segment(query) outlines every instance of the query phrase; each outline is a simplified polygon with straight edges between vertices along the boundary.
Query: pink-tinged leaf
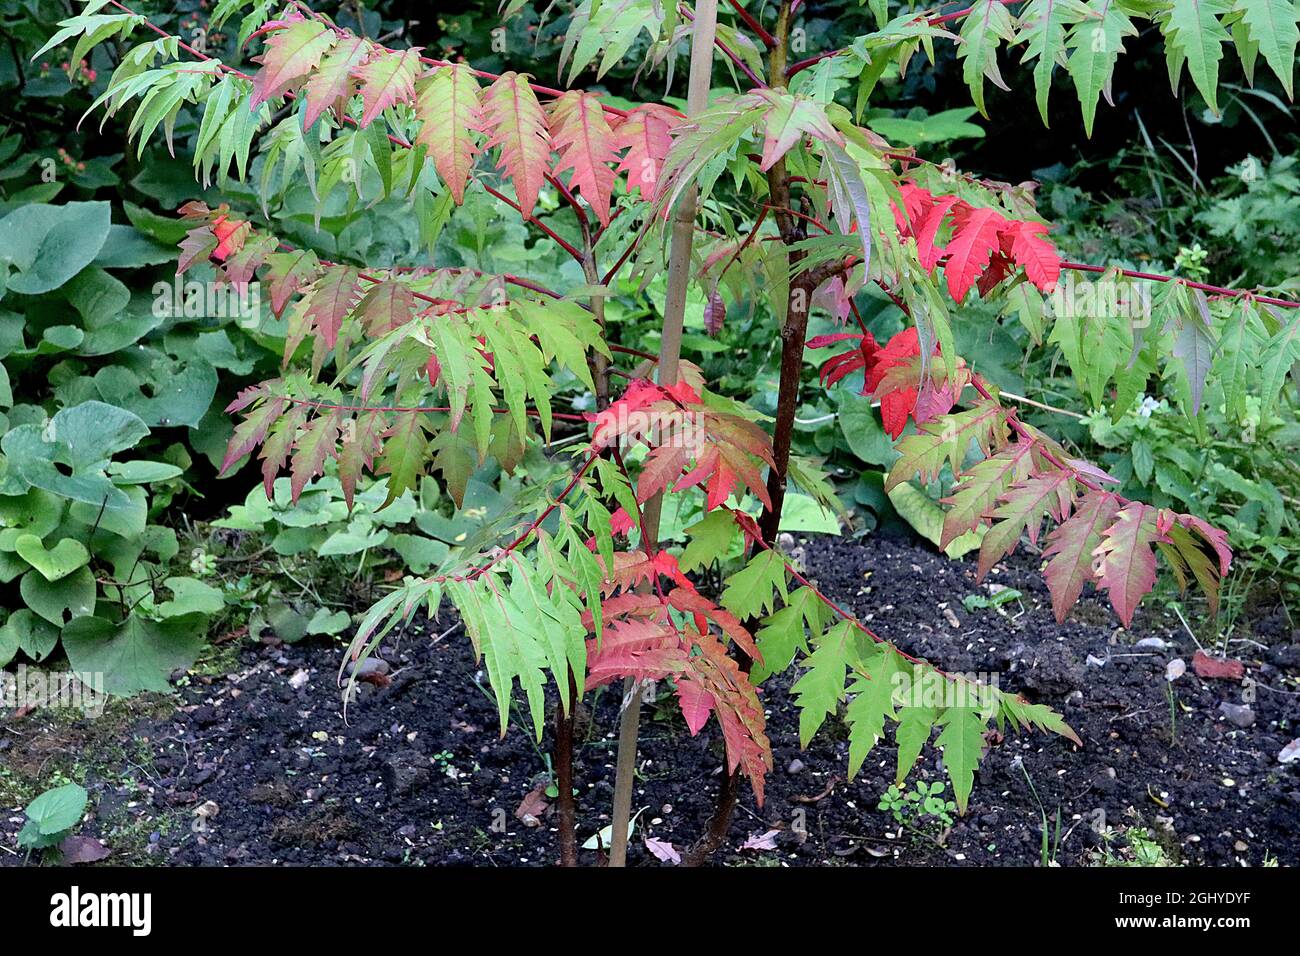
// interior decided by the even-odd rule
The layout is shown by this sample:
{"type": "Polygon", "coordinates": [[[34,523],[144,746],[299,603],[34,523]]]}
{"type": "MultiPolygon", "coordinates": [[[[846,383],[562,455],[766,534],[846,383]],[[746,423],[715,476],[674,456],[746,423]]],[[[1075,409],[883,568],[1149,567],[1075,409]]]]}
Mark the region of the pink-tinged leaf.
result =
{"type": "MultiPolygon", "coordinates": [[[[627,595],[605,601],[601,611],[605,624],[602,637],[588,640],[586,690],[591,690],[615,680],[630,677],[646,680],[661,680],[681,672],[686,662],[686,648],[663,606],[654,595],[627,595]]],[[[590,612],[583,617],[590,627],[590,612]]]]}
{"type": "Polygon", "coordinates": [[[315,284],[306,314],[311,326],[321,334],[327,347],[333,348],[336,343],[344,321],[357,301],[360,294],[360,281],[358,269],[348,266],[330,268],[315,284]]]}
{"type": "Polygon", "coordinates": [[[338,454],[338,475],[349,511],[353,508],[355,489],[363,471],[371,467],[382,446],[382,438],[389,426],[382,412],[372,411],[360,414],[343,433],[343,441],[338,454]]]}
{"type": "Polygon", "coordinates": [[[1119,479],[1092,463],[1082,459],[1066,458],[1065,463],[1076,471],[1082,477],[1091,479],[1098,483],[1120,484],[1119,479]]]}
{"type": "Polygon", "coordinates": [[[701,624],[700,617],[705,622],[717,625],[721,631],[752,659],[760,663],[763,659],[751,634],[734,615],[710,601],[691,588],[681,587],[670,593],[668,599],[671,606],[685,613],[697,615],[697,625],[701,631],[707,629],[701,624]]]}
{"type": "Polygon", "coordinates": [[[218,281],[230,284],[237,294],[248,295],[248,284],[253,278],[256,272],[268,259],[276,247],[277,241],[273,236],[266,234],[255,234],[248,237],[237,250],[225,257],[218,275],[218,281]]]}
{"type": "Polygon", "coordinates": [[[558,177],[567,170],[572,170],[568,183],[571,190],[577,190],[592,208],[602,225],[608,225],[610,218],[610,202],[615,179],[613,164],[618,162],[613,135],[597,96],[585,92],[569,91],[555,101],[552,107],[550,131],[552,141],[560,156],[553,174],[558,177]]]}
{"type": "Polygon", "coordinates": [[[317,416],[300,435],[296,441],[291,466],[291,499],[296,502],[308,482],[317,475],[323,474],[325,461],[334,452],[339,433],[339,414],[334,411],[325,411],[317,416]]]}
{"type": "Polygon", "coordinates": [[[776,837],[780,834],[780,830],[774,829],[759,833],[750,834],[742,845],[741,850],[766,851],[779,849],[775,841],[776,837]]]}
{"type": "Polygon", "coordinates": [[[1035,544],[1043,518],[1050,516],[1059,521],[1064,518],[1071,503],[1071,476],[1064,472],[1052,472],[1047,474],[1035,475],[1014,485],[1000,497],[1002,504],[988,515],[992,522],[981,543],[976,580],[982,580],[997,562],[1014,550],[1022,533],[1028,531],[1031,542],[1035,544]]]}
{"type": "Polygon", "coordinates": [[[262,65],[253,78],[253,91],[249,107],[255,110],[261,103],[284,94],[301,79],[317,67],[323,57],[338,42],[338,35],[325,24],[317,20],[305,18],[293,21],[269,35],[262,58],[262,65]]]}
{"type": "Polygon", "coordinates": [[[698,683],[683,677],[678,679],[676,690],[681,710],[691,736],[697,735],[707,722],[712,711],[714,702],[711,694],[698,683]]]}
{"type": "Polygon", "coordinates": [[[1052,599],[1053,609],[1058,623],[1063,622],[1070,609],[1080,597],[1085,583],[1095,581],[1093,553],[1101,543],[1103,534],[1113,523],[1120,506],[1119,500],[1113,493],[1094,491],[1084,497],[1076,506],[1073,516],[1049,533],[1043,557],[1049,559],[1045,571],[1045,577],[1052,599]]]}
{"type": "Polygon", "coordinates": [[[206,223],[187,232],[185,237],[179,244],[180,253],[177,264],[177,275],[183,275],[194,263],[207,260],[217,246],[218,240],[209,224],[206,223]]]}
{"type": "MultiPolygon", "coordinates": [[[[378,338],[410,322],[416,309],[416,298],[406,283],[389,279],[373,285],[367,291],[355,311],[367,336],[378,338]]],[[[369,389],[363,385],[363,396],[368,394],[369,389]]]]}
{"type": "Polygon", "coordinates": [[[420,48],[410,48],[399,52],[384,51],[353,71],[353,76],[359,80],[363,102],[363,114],[358,124],[363,128],[370,125],[384,110],[398,103],[409,103],[415,100],[414,82],[420,70],[420,48]]]}
{"type": "Polygon", "coordinates": [[[333,109],[340,114],[357,86],[353,72],[363,64],[370,53],[371,44],[363,38],[347,36],[341,39],[338,44],[322,61],[303,87],[305,102],[304,125],[308,130],[315,125],[321,114],[327,110],[333,109]]]}
{"type": "Polygon", "coordinates": [[[999,246],[1001,230],[1006,227],[1008,221],[993,209],[962,206],[955,214],[953,237],[946,247],[948,259],[944,267],[945,277],[950,295],[955,302],[961,302],[988,263],[993,252],[999,246]]]}
{"type": "Polygon", "coordinates": [[[293,295],[310,285],[320,275],[321,267],[315,252],[308,250],[272,254],[268,257],[271,306],[276,317],[280,318],[293,295]]]}
{"type": "Polygon", "coordinates": [[[420,81],[416,111],[422,123],[415,142],[427,146],[439,175],[448,186],[455,202],[463,203],[466,185],[473,167],[474,159],[480,150],[476,134],[482,132],[484,124],[480,103],[479,86],[472,70],[461,63],[438,68],[420,81]]]}
{"type": "Polygon", "coordinates": [[[722,729],[726,749],[728,770],[732,772],[739,770],[750,779],[758,805],[763,804],[765,775],[772,767],[771,746],[765,732],[765,715],[754,686],[728,654],[724,645],[707,633],[700,633],[693,638],[693,645],[700,652],[686,659],[691,679],[699,681],[713,697],[715,714],[722,729]]]}
{"type": "Polygon", "coordinates": [[[706,303],[703,316],[706,333],[715,337],[721,333],[726,318],[726,305],[721,295],[715,287],[709,294],[706,303]]]}
{"type": "Polygon", "coordinates": [[[209,257],[223,262],[240,250],[251,233],[251,224],[247,221],[232,219],[225,215],[220,215],[211,224],[212,232],[217,241],[216,247],[212,251],[209,257]]]}
{"type": "Polygon", "coordinates": [[[662,862],[677,864],[681,864],[681,856],[672,843],[650,838],[646,838],[644,842],[647,849],[650,853],[662,862]]]}
{"type": "MultiPolygon", "coordinates": [[[[830,314],[837,322],[845,323],[851,313],[851,298],[847,293],[843,277],[837,275],[822,283],[815,291],[813,297],[814,304],[822,308],[830,314]]],[[[708,314],[706,308],[706,329],[708,324],[708,314]]]]}
{"type": "Polygon", "coordinates": [[[486,148],[500,147],[498,166],[512,179],[522,215],[526,218],[531,216],[549,168],[550,145],[545,114],[525,77],[511,71],[502,75],[489,88],[483,100],[483,112],[490,135],[486,148]]]}
{"type": "MultiPolygon", "coordinates": [[[[269,430],[278,419],[288,403],[282,397],[272,397],[264,404],[246,414],[245,419],[235,427],[220,469],[220,475],[225,476],[235,464],[253,451],[264,441],[269,430]]],[[[228,411],[233,411],[237,400],[228,411]]]]}
{"type": "Polygon", "coordinates": [[[1017,264],[1023,268],[1028,279],[1041,291],[1050,292],[1058,283],[1061,266],[1061,259],[1053,244],[1045,238],[1047,226],[1041,223],[1029,221],[1014,221],[1008,231],[1012,233],[1011,254],[1017,264]]]}
{"type": "Polygon", "coordinates": [[[764,117],[765,137],[759,168],[765,172],[788,152],[805,135],[811,135],[814,139],[844,147],[844,136],[830,123],[823,105],[809,98],[790,94],[782,90],[762,89],[752,94],[769,103],[764,117]]]}
{"type": "Polygon", "coordinates": [[[962,475],[960,482],[942,502],[951,506],[944,517],[939,547],[944,550],[959,536],[976,528],[984,520],[984,515],[996,505],[997,500],[1009,486],[1026,478],[1032,465],[1033,442],[1017,442],[993,456],[981,460],[962,475]]]}
{"type": "Polygon", "coordinates": [[[680,445],[662,445],[652,449],[645,461],[637,485],[637,498],[639,502],[645,502],[658,493],[665,491],[669,485],[677,481],[691,457],[691,449],[680,445]]]}
{"type": "Polygon", "coordinates": [[[1157,509],[1139,502],[1130,502],[1119,511],[1113,524],[1104,532],[1102,541],[1094,551],[1098,586],[1107,590],[1113,607],[1125,626],[1129,626],[1137,606],[1143,596],[1151,591],[1156,581],[1156,561],[1153,544],[1169,540],[1159,532],[1157,525],[1157,509]]]}
{"type": "Polygon", "coordinates": [[[228,415],[242,411],[259,399],[272,397],[271,383],[264,382],[259,384],[246,387],[238,392],[235,398],[223,409],[228,415]]]}
{"type": "Polygon", "coordinates": [[[268,499],[273,499],[273,491],[274,479],[288,459],[299,429],[306,417],[306,407],[300,404],[292,404],[273,424],[258,456],[263,461],[261,470],[265,492],[268,499]]]}
{"type": "Polygon", "coordinates": [[[677,120],[676,113],[655,103],[634,108],[614,130],[614,147],[626,151],[615,172],[627,174],[628,192],[638,191],[643,199],[649,200],[654,197],[662,173],[664,162],[672,143],[671,131],[677,120]]]}

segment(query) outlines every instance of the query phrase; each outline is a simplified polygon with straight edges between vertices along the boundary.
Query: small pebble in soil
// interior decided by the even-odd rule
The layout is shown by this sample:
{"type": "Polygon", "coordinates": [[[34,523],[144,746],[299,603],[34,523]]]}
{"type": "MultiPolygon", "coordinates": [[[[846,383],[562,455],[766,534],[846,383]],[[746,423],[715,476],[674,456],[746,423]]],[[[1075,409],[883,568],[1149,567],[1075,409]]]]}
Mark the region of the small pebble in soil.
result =
{"type": "Polygon", "coordinates": [[[792,775],[798,773],[804,769],[805,765],[803,761],[795,757],[787,766],[787,773],[792,775]]]}
{"type": "Polygon", "coordinates": [[[1225,701],[1219,704],[1219,710],[1228,721],[1239,728],[1247,728],[1255,724],[1256,716],[1254,710],[1248,705],[1230,703],[1225,701]]]}
{"type": "Polygon", "coordinates": [[[1150,650],[1162,650],[1169,646],[1167,642],[1158,637],[1148,637],[1137,641],[1134,645],[1135,649],[1150,650]]]}

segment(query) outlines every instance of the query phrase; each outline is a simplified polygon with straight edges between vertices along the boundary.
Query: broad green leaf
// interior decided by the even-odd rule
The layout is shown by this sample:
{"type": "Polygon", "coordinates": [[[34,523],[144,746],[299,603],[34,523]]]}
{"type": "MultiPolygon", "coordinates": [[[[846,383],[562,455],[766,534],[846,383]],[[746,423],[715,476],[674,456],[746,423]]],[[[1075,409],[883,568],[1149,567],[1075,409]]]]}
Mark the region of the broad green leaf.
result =
{"type": "Polygon", "coordinates": [[[26,815],[36,826],[41,835],[50,836],[70,829],[80,822],[88,801],[88,794],[85,788],[75,783],[71,783],[43,793],[32,801],[26,808],[26,815]]]}
{"type": "Polygon", "coordinates": [[[103,674],[105,692],[117,696],[128,696],[141,691],[166,692],[169,688],[168,677],[174,671],[190,668],[204,644],[206,616],[202,614],[186,614],[159,622],[152,621],[137,614],[131,614],[118,625],[99,617],[79,617],[63,628],[62,639],[73,672],[103,674]]]}
{"type": "Polygon", "coordinates": [[[15,543],[15,551],[34,568],[39,571],[48,582],[55,582],[84,566],[90,561],[90,554],[82,543],[72,538],[63,538],[49,550],[38,536],[27,534],[18,538],[15,543]]]}

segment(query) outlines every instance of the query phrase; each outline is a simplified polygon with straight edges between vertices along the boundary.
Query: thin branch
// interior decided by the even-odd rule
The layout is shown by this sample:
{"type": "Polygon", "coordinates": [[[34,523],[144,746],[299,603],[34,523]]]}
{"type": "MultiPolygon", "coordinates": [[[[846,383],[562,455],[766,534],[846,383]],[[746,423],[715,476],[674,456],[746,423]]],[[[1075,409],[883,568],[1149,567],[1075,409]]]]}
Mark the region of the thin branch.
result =
{"type": "Polygon", "coordinates": [[[776,39],[762,24],[757,18],[744,8],[738,0],[727,0],[738,15],[755,34],[768,49],[772,49],[776,44],[776,39]]]}
{"type": "MultiPolygon", "coordinates": [[[[751,69],[740,56],[730,49],[728,45],[714,34],[714,45],[738,67],[757,88],[765,88],[769,85],[751,69]]],[[[678,7],[679,13],[684,16],[693,23],[695,19],[694,13],[683,4],[678,7]]]]}
{"type": "MultiPolygon", "coordinates": [[[[270,395],[269,398],[320,410],[327,410],[366,413],[373,412],[400,413],[446,413],[451,411],[450,406],[374,406],[337,404],[284,396],[270,395]]],[[[551,413],[553,420],[587,423],[588,419],[585,415],[573,413],[551,413]]],[[[494,407],[490,410],[495,414],[510,414],[510,409],[494,407]]],[[[541,411],[530,408],[525,413],[532,417],[540,417],[541,411]]]]}

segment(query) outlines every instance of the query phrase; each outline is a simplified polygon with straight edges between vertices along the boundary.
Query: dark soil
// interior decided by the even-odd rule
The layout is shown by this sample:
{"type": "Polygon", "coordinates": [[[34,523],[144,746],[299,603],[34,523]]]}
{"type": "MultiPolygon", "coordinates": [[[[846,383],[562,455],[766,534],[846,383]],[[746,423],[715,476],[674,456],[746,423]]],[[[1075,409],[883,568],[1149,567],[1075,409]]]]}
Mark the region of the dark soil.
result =
{"type": "MultiPolygon", "coordinates": [[[[1144,828],[1174,863],[1218,865],[1300,864],[1300,763],[1280,764],[1277,753],[1300,732],[1300,639],[1279,608],[1253,616],[1247,638],[1228,644],[1254,683],[1253,724],[1242,729],[1225,719],[1219,704],[1250,701],[1250,684],[1197,678],[1190,666],[1196,645],[1174,614],[1150,609],[1126,632],[1096,596],[1087,596],[1062,628],[1054,622],[1035,557],[1020,555],[1005,563],[993,579],[1025,594],[998,610],[965,611],[963,596],[989,593],[974,582],[973,562],[951,562],[927,548],[878,536],[860,542],[817,538],[802,546],[802,562],[824,590],[901,648],[953,671],[996,674],[1002,687],[1056,707],[1084,740],[1084,748],[1042,733],[991,740],[967,814],[947,831],[939,824],[904,830],[876,806],[894,776],[895,750],[882,742],[853,782],[845,782],[847,740],[833,722],[801,753],[788,673],[763,689],[776,763],[761,810],[746,786],[729,841],[715,862],[732,864],[949,865],[1037,865],[1042,855],[1042,815],[1060,816],[1058,864],[1093,865],[1105,856],[1100,829],[1144,828]],[[1174,733],[1165,664],[1176,656],[1189,662],[1176,684],[1174,733]],[[746,839],[774,830],[774,849],[741,849],[746,839]],[[1135,650],[1134,642],[1153,636],[1170,643],[1164,650],[1135,650]]],[[[515,813],[531,790],[547,781],[549,740],[534,745],[524,713],[499,740],[496,709],[460,629],[436,640],[456,618],[446,615],[389,640],[380,654],[393,665],[388,687],[362,685],[344,720],[336,681],[341,645],[318,642],[279,647],[244,643],[216,673],[189,677],[174,697],[118,706],[107,719],[61,722],[38,713],[0,725],[0,863],[13,863],[24,787],[56,770],[88,784],[95,814],[81,832],[101,836],[114,852],[107,862],[181,865],[278,864],[550,865],[556,856],[553,810],[529,827],[515,813]]],[[[661,705],[646,708],[635,807],[642,808],[631,863],[660,866],[640,840],[645,835],[683,849],[701,835],[718,788],[721,742],[714,723],[690,739],[667,690],[661,705]]],[[[617,699],[606,690],[581,717],[576,772],[581,841],[607,824],[612,790],[617,699]]],[[[938,752],[926,748],[912,779],[944,781],[938,752]]]]}

